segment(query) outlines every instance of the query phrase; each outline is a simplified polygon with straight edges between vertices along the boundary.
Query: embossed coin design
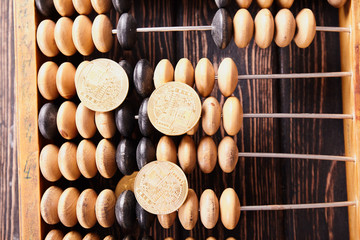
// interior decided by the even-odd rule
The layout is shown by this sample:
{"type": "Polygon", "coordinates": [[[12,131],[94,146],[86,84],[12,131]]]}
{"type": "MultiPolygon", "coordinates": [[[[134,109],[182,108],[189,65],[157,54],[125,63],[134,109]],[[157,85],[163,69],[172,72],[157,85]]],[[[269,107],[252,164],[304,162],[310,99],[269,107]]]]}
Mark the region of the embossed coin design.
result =
{"type": "Polygon", "coordinates": [[[201,113],[201,102],[199,97],[193,88],[184,83],[178,82],[168,82],[155,90],[150,97],[148,104],[148,115],[151,122],[156,129],[164,134],[172,136],[182,135],[192,129],[198,123],[201,113]]]}
{"type": "Polygon", "coordinates": [[[154,214],[169,214],[179,209],[186,199],[188,191],[188,184],[187,179],[183,171],[176,164],[169,162],[157,161],[153,161],[144,166],[139,172],[136,177],[134,187],[134,192],[138,203],[147,211],[154,214]]]}
{"type": "Polygon", "coordinates": [[[117,185],[115,190],[115,194],[117,198],[121,195],[120,194],[126,190],[129,190],[134,191],[134,185],[135,179],[138,173],[138,171],[136,171],[131,174],[132,175],[126,175],[121,178],[117,185]]]}
{"type": "Polygon", "coordinates": [[[75,83],[78,96],[86,107],[94,111],[105,112],[113,110],[123,102],[127,94],[129,86],[128,78],[124,69],[118,64],[116,62],[109,59],[102,59],[95,59],[84,66],[76,79],[75,83]]]}

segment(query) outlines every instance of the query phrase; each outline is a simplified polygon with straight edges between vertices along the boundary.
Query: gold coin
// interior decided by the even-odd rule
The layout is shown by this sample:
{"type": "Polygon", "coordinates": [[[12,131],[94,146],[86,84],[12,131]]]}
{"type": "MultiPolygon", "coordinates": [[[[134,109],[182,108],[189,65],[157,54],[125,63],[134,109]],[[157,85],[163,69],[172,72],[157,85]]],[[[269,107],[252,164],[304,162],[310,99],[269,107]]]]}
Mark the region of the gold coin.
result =
{"type": "Polygon", "coordinates": [[[148,104],[148,115],[151,122],[156,129],[164,134],[172,136],[181,135],[192,129],[198,123],[201,113],[201,102],[199,97],[193,88],[184,83],[178,82],[168,82],[155,90],[151,95],[148,104]]]}
{"type": "Polygon", "coordinates": [[[126,190],[132,190],[130,191],[134,192],[134,185],[135,179],[138,173],[138,171],[136,171],[131,174],[132,175],[125,175],[125,176],[121,178],[116,187],[115,192],[116,198],[118,198],[122,192],[123,192],[126,190]]]}
{"type": "Polygon", "coordinates": [[[136,177],[134,187],[134,191],[137,202],[147,211],[154,214],[169,214],[179,209],[186,199],[188,191],[188,183],[185,174],[176,164],[170,162],[154,161],[144,166],[139,172],[136,177]]]}
{"type": "Polygon", "coordinates": [[[117,63],[109,59],[100,58],[102,59],[96,59],[83,66],[75,82],[77,93],[80,99],[86,107],[94,111],[103,112],[111,111],[120,105],[124,100],[128,92],[129,84],[127,75],[124,69],[117,63]]]}

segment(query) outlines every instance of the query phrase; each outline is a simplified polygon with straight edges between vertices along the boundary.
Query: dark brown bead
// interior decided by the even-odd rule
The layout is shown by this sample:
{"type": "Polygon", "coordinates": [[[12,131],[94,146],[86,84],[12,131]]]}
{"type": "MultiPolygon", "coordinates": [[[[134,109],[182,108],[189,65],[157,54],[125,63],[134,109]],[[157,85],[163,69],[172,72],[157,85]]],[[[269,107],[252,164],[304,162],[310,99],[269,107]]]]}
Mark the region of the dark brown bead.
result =
{"type": "Polygon", "coordinates": [[[131,92],[132,88],[134,84],[133,83],[133,75],[134,69],[131,64],[127,61],[125,60],[121,60],[119,63],[119,64],[125,71],[128,77],[129,84],[129,88],[128,92],[131,92]]]}
{"type": "Polygon", "coordinates": [[[42,136],[45,138],[50,140],[55,138],[58,136],[57,121],[57,116],[58,108],[55,104],[51,103],[46,103],[41,107],[38,118],[39,129],[42,136]]]}
{"type": "Polygon", "coordinates": [[[112,0],[113,5],[116,11],[120,13],[121,14],[125,12],[128,12],[130,9],[133,3],[133,0],[112,0]]]}
{"type": "Polygon", "coordinates": [[[211,24],[213,28],[211,32],[214,41],[217,47],[221,49],[223,49],[227,47],[227,46],[230,42],[232,37],[233,27],[232,19],[226,9],[222,8],[216,12],[216,13],[211,24]]]}
{"type": "Polygon", "coordinates": [[[148,212],[144,209],[136,202],[136,212],[137,220],[139,224],[140,228],[141,228],[144,230],[148,230],[153,224],[155,217],[155,215],[148,212]]]}
{"type": "Polygon", "coordinates": [[[35,0],[35,4],[37,9],[38,9],[41,14],[47,17],[51,17],[53,15],[57,13],[55,8],[53,0],[35,0]]]}
{"type": "Polygon", "coordinates": [[[131,14],[125,13],[120,16],[117,27],[117,38],[122,48],[126,50],[129,50],[133,48],[136,42],[136,32],[137,24],[135,19],[131,14]]]}
{"type": "Polygon", "coordinates": [[[133,109],[133,107],[129,101],[124,101],[120,106],[115,112],[115,120],[117,128],[121,135],[126,137],[130,137],[134,129],[136,121],[135,120],[135,113],[133,109]]]}
{"type": "Polygon", "coordinates": [[[148,107],[147,108],[148,104],[149,98],[147,98],[143,100],[139,109],[138,116],[138,121],[139,129],[142,135],[145,136],[149,137],[150,136],[154,133],[155,129],[149,119],[147,111],[148,107]]]}
{"type": "Polygon", "coordinates": [[[153,90],[154,90],[153,75],[154,73],[152,68],[150,64],[147,60],[143,59],[142,59],[137,62],[137,63],[134,70],[134,77],[133,75],[134,81],[134,85],[137,92],[140,96],[144,98],[149,97],[153,90]]]}
{"type": "Polygon", "coordinates": [[[116,202],[115,211],[116,218],[121,228],[129,230],[134,228],[134,227],[136,223],[136,201],[135,196],[133,192],[129,190],[127,190],[120,194],[120,195],[116,202]]]}
{"type": "Polygon", "coordinates": [[[156,150],[154,145],[149,138],[143,137],[139,142],[137,146],[136,153],[136,160],[139,170],[148,163],[155,160],[156,158],[156,150]]]}
{"type": "Polygon", "coordinates": [[[132,140],[128,139],[125,139],[121,140],[117,148],[116,155],[116,162],[118,167],[122,174],[127,175],[131,175],[136,169],[137,168],[136,163],[136,146],[134,142],[132,140]]]}
{"type": "Polygon", "coordinates": [[[228,6],[231,2],[231,0],[215,0],[215,2],[218,7],[219,8],[223,8],[228,6]]]}

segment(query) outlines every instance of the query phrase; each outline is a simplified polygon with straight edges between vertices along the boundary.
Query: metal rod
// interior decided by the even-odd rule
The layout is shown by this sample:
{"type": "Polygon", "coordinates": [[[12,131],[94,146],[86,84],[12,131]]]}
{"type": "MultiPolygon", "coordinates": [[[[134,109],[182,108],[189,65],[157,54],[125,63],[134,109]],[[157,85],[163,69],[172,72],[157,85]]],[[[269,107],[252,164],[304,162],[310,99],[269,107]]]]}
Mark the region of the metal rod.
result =
{"type": "Polygon", "coordinates": [[[243,118],[280,118],[299,119],[352,119],[355,117],[351,114],[331,114],[311,113],[245,113],[247,114],[243,114],[243,118]]]}
{"type": "Polygon", "coordinates": [[[340,202],[320,203],[300,204],[294,204],[274,205],[267,205],[241,206],[241,211],[257,211],[262,210],[260,211],[280,210],[284,210],[305,209],[312,209],[323,208],[338,207],[342,207],[355,206],[357,202],[353,201],[343,201],[345,202],[340,202]]]}
{"type": "Polygon", "coordinates": [[[270,153],[250,152],[239,152],[237,157],[244,157],[265,158],[278,158],[297,159],[301,159],[322,160],[337,161],[350,162],[355,162],[355,158],[353,157],[343,156],[325,155],[305,154],[282,153],[270,153]]]}
{"type": "Polygon", "coordinates": [[[345,27],[334,27],[320,26],[316,26],[316,31],[327,32],[349,32],[350,34],[351,30],[352,29],[345,27]]]}
{"type": "MultiPolygon", "coordinates": [[[[259,79],[288,79],[309,78],[328,78],[341,77],[352,76],[352,72],[326,72],[322,73],[299,73],[279,74],[266,74],[246,75],[238,75],[238,80],[259,79]]],[[[218,79],[218,75],[214,78],[218,79]]]]}

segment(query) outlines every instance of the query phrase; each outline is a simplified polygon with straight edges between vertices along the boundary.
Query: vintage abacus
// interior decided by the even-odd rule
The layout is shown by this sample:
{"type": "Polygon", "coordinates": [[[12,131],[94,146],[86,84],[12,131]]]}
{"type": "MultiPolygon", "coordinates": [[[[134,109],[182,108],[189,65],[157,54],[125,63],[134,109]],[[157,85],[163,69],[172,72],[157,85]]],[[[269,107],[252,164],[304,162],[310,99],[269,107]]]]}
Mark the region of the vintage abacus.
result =
{"type": "MultiPolygon", "coordinates": [[[[354,0],[330,1],[340,9],[333,8],[326,0],[295,0],[292,6],[288,1],[258,1],[226,1],[200,0],[168,1],[162,0],[142,1],[112,1],[124,4],[124,8],[112,5],[110,1],[83,0],[61,1],[30,1],[15,1],[15,16],[17,105],[17,123],[20,219],[21,239],[44,239],[49,233],[69,239],[105,239],[110,235],[120,239],[128,234],[145,239],[149,235],[156,239],[192,237],[196,239],[216,238],[257,239],[360,239],[359,180],[358,158],[359,154],[359,83],[360,3],[354,0]],[[127,60],[133,67],[141,58],[147,71],[153,71],[160,61],[162,70],[168,70],[184,57],[189,59],[194,69],[201,58],[209,58],[214,67],[216,75],[233,73],[231,66],[237,68],[238,81],[230,92],[216,80],[210,98],[200,97],[204,105],[216,106],[214,125],[201,124],[197,132],[190,137],[165,137],[160,139],[162,134],[144,133],[149,126],[145,124],[132,132],[115,128],[114,114],[130,125],[138,120],[127,118],[125,111],[142,114],[146,109],[141,103],[146,94],[135,94],[134,86],[130,86],[132,96],[115,113],[95,113],[87,110],[76,96],[75,86],[68,82],[67,74],[75,75],[75,66],[80,69],[82,61],[108,57],[116,61],[127,60]],[[137,141],[144,146],[155,145],[150,147],[157,158],[175,158],[173,152],[185,142],[193,146],[191,142],[219,147],[219,153],[226,145],[236,149],[236,161],[226,167],[220,160],[193,165],[181,166],[187,174],[190,191],[191,201],[195,202],[194,191],[199,201],[206,188],[208,199],[214,198],[213,192],[223,206],[220,195],[234,196],[233,188],[239,198],[243,210],[308,209],[300,210],[242,212],[235,225],[219,220],[206,224],[201,221],[201,210],[197,222],[187,218],[178,220],[168,229],[164,229],[156,219],[148,233],[138,228],[129,231],[115,220],[114,211],[96,211],[107,204],[114,205],[117,184],[124,174],[129,174],[147,163],[147,158],[125,163],[131,156],[124,158],[120,164],[105,162],[109,150],[114,155],[118,144],[126,149],[137,147],[126,138],[137,141]],[[280,6],[289,7],[295,17],[304,8],[310,8],[315,14],[317,30],[330,32],[317,32],[310,46],[292,43],[284,48],[278,47],[272,39],[249,40],[238,43],[230,39],[232,25],[225,21],[212,23],[213,17],[222,20],[234,17],[239,8],[238,4],[247,8],[253,19],[263,6],[268,8],[274,17],[280,10],[280,6]],[[224,111],[231,112],[237,109],[239,98],[245,118],[239,132],[239,122],[222,118],[220,106],[225,106],[224,111]],[[109,33],[131,32],[132,39],[137,38],[136,45],[122,48],[114,36],[109,33]],[[58,124],[53,132],[39,124],[39,120],[48,123],[58,110],[58,124]],[[126,21],[132,29],[115,28],[123,11],[130,11],[126,21]],[[58,86],[42,84],[45,74],[59,75],[58,86]],[[75,31],[71,24],[81,29],[82,33],[73,38],[63,32],[75,31]],[[58,212],[47,211],[46,207],[59,200],[58,212]],[[91,33],[95,29],[104,33],[92,42],[91,33]],[[50,159],[50,164],[40,169],[41,157],[50,159]],[[47,12],[46,5],[54,2],[57,11],[47,12]],[[65,15],[56,34],[52,34],[60,17],[65,15]],[[153,143],[142,140],[141,135],[151,136],[153,143]],[[235,62],[224,64],[226,68],[219,65],[229,57],[235,62]],[[235,125],[235,132],[225,127],[226,123],[235,125]],[[221,29],[213,39],[210,30],[221,29]],[[55,46],[45,42],[54,36],[55,46]],[[38,26],[45,18],[53,21],[44,22],[39,31],[38,26]],[[44,8],[34,6],[36,2],[42,2],[44,8]],[[226,6],[227,11],[221,10],[217,17],[218,8],[226,6]],[[100,156],[96,159],[87,156],[96,153],[100,156]],[[163,148],[155,153],[156,145],[163,148]],[[88,27],[94,20],[94,29],[88,27]],[[56,162],[63,162],[57,169],[56,162]],[[190,225],[184,228],[184,222],[190,225]]],[[[223,209],[223,214],[238,215],[239,208],[223,209]]],[[[120,63],[127,73],[132,71],[127,62],[120,63]]],[[[154,80],[155,84],[162,84],[164,79],[154,80]]]]}

